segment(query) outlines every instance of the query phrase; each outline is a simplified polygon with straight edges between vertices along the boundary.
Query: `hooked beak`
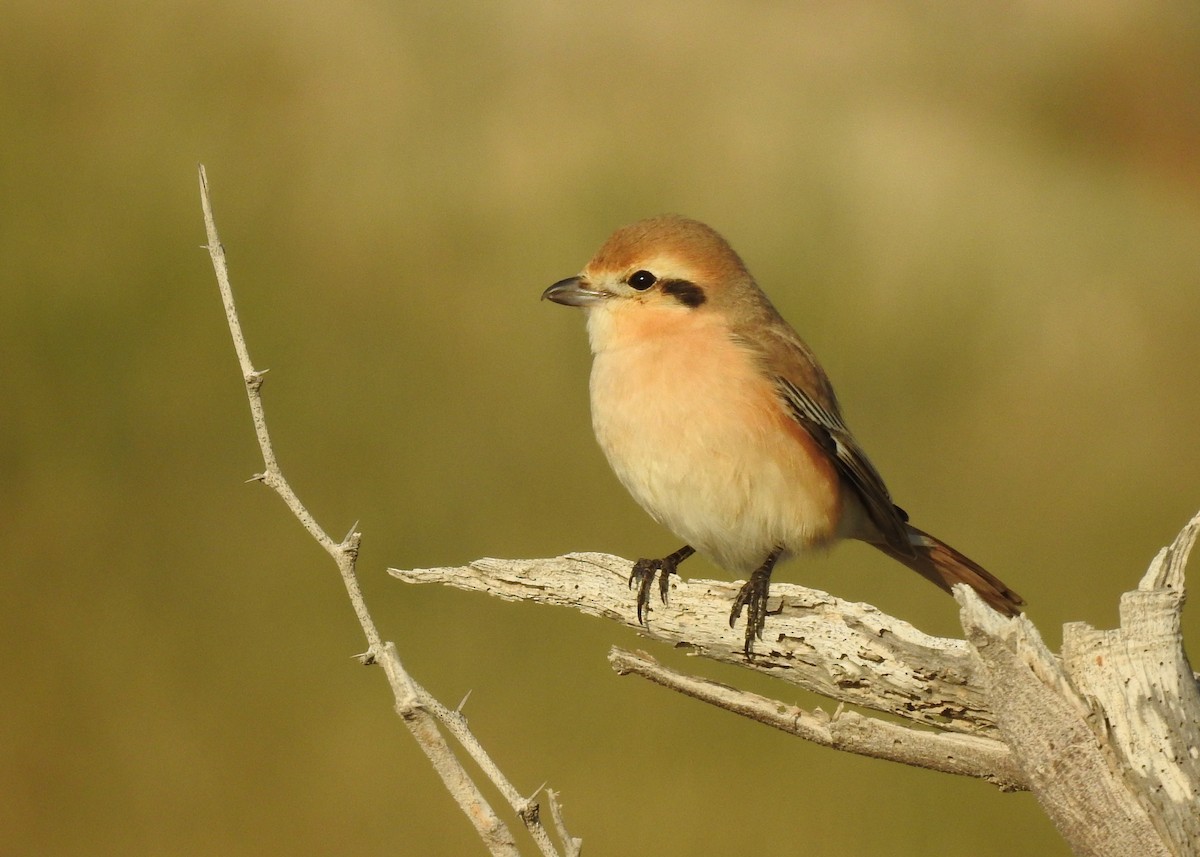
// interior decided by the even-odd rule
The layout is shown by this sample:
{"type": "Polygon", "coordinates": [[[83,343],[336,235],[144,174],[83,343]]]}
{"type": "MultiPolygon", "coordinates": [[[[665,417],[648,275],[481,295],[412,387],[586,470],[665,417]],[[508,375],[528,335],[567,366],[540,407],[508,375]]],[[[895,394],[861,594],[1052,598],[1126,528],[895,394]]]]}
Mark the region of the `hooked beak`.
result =
{"type": "Polygon", "coordinates": [[[569,306],[584,307],[591,306],[604,300],[609,294],[592,289],[581,276],[573,276],[562,280],[554,284],[543,292],[542,299],[548,299],[556,303],[569,306]]]}

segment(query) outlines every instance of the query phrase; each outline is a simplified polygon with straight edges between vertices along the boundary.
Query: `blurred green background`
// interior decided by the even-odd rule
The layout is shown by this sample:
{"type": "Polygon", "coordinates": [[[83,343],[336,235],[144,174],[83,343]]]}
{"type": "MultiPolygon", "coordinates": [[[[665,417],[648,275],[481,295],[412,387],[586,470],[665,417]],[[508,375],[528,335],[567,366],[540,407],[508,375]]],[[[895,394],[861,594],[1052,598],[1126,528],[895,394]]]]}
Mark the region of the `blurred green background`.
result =
{"type": "MultiPolygon", "coordinates": [[[[690,214],[722,230],[827,366],[854,429],[914,520],[969,553],[1021,591],[1052,646],[1067,620],[1114,626],[1118,598],[1200,505],[1200,156],[1200,7],[1190,0],[1139,5],[707,2],[512,3],[9,2],[0,50],[0,394],[1,552],[0,852],[7,854],[475,854],[484,852],[393,714],[383,676],[351,660],[365,646],[332,564],[266,489],[243,481],[262,467],[204,242],[195,166],[205,162],[254,361],[268,368],[267,413],[285,473],[322,524],[336,536],[362,522],[362,581],[377,620],[416,676],[449,705],[473,690],[467,713],[487,748],[522,789],[559,788],[570,826],[591,854],[1002,854],[1067,852],[1030,796],[820,749],[609,672],[608,645],[634,646],[730,682],[741,675],[678,657],[627,630],[558,610],[394,582],[383,569],[587,550],[655,556],[678,546],[625,496],[591,439],[586,396],[587,352],[582,315],[537,300],[546,285],[578,271],[612,228],[664,210],[690,214]]],[[[851,545],[787,565],[780,576],[874,603],[932,633],[956,633],[954,602],[869,548],[851,545]]],[[[749,684],[807,706],[821,704],[784,685],[749,684]]],[[[695,559],[690,577],[722,574],[695,559]]]]}

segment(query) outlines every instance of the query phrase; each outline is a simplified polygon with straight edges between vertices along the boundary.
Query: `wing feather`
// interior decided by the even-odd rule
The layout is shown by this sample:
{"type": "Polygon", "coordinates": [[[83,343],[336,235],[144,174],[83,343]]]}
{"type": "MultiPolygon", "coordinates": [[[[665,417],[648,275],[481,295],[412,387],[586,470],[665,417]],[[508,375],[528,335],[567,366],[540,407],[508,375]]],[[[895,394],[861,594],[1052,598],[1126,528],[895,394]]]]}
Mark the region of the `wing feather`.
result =
{"type": "Polygon", "coordinates": [[[854,439],[838,411],[828,409],[787,378],[778,377],[777,381],[780,391],[794,418],[820,443],[832,453],[839,470],[857,491],[871,519],[879,528],[889,544],[907,554],[914,552],[909,541],[905,524],[908,515],[895,505],[881,476],[854,439]]]}
{"type": "Polygon", "coordinates": [[[905,511],[894,504],[883,480],[844,422],[832,385],[809,348],[763,296],[762,301],[745,313],[744,318],[749,324],[734,332],[735,338],[756,353],[765,371],[773,377],[782,401],[791,415],[831,456],[844,479],[858,494],[866,511],[888,544],[895,550],[906,556],[916,555],[909,539],[905,511]]]}

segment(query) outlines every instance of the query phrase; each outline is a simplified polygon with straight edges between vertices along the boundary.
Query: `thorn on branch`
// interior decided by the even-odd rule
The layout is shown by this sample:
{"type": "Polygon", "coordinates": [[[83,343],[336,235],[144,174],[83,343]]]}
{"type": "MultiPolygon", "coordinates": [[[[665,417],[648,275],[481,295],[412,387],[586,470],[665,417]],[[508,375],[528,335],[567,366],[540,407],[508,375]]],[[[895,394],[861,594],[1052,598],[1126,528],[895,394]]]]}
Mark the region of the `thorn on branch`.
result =
{"type": "Polygon", "coordinates": [[[261,472],[252,475],[249,479],[245,480],[244,485],[252,482],[260,482],[265,483],[267,480],[267,473],[261,472]]]}
{"type": "Polygon", "coordinates": [[[455,713],[463,716],[462,712],[473,691],[474,690],[468,690],[456,708],[455,713]]]}
{"type": "Polygon", "coordinates": [[[357,520],[338,546],[353,559],[357,559],[362,537],[362,534],[357,530],[359,522],[357,520]]]}
{"type": "Polygon", "coordinates": [[[264,369],[262,370],[256,370],[247,374],[244,379],[246,385],[251,392],[258,392],[262,385],[266,374],[270,369],[264,369]]]}

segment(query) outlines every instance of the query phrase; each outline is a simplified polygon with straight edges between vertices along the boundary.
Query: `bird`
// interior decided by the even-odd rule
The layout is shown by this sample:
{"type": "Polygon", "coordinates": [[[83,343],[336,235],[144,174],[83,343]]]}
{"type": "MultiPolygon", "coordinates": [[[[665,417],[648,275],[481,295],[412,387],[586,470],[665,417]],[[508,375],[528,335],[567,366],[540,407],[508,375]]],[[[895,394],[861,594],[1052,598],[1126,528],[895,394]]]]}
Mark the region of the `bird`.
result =
{"type": "Polygon", "coordinates": [[[1018,614],[1025,600],[973,560],[909,522],[907,513],[894,503],[884,481],[847,426],[832,385],[812,350],[775,308],[729,243],[714,229],[694,219],[672,214],[644,219],[614,231],[579,274],[554,283],[542,293],[543,299],[584,310],[591,352],[590,403],[594,434],[614,473],[635,500],[653,519],[687,543],[666,557],[637,559],[630,575],[639,623],[645,623],[655,575],[665,604],[671,578],[682,562],[698,551],[730,573],[749,576],[734,598],[729,619],[731,629],[746,610],[743,651],[749,659],[766,626],[771,574],[779,561],[851,539],[868,543],[950,593],[953,584],[966,583],[994,610],[1009,617],[1018,614]]]}

